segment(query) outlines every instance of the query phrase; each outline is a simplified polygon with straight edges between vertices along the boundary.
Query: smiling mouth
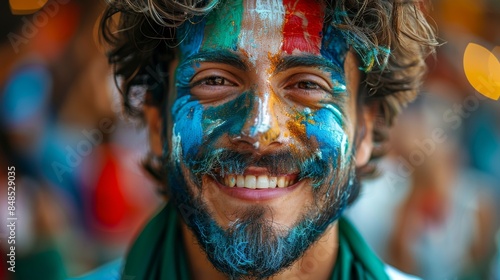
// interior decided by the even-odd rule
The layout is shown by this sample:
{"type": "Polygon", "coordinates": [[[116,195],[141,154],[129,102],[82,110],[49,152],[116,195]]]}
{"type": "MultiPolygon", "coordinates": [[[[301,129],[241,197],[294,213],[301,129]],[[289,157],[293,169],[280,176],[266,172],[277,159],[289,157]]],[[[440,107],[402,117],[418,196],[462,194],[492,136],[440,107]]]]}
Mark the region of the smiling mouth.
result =
{"type": "Polygon", "coordinates": [[[293,185],[298,182],[297,177],[295,174],[279,176],[259,175],[254,174],[242,175],[229,174],[217,180],[223,185],[230,188],[262,189],[286,188],[293,185]]]}
{"type": "Polygon", "coordinates": [[[268,169],[260,167],[252,167],[247,167],[243,174],[227,174],[215,177],[211,177],[223,192],[230,196],[244,201],[251,202],[265,201],[281,197],[293,192],[297,188],[302,185],[297,172],[282,175],[278,174],[277,175],[271,174],[268,169]]]}

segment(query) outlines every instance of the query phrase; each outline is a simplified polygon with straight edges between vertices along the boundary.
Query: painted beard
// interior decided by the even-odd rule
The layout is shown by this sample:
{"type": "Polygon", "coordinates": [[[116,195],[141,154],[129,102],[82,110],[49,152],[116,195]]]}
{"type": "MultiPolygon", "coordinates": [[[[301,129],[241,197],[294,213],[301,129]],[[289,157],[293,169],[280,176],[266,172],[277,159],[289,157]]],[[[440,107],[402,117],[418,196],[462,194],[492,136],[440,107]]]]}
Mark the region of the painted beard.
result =
{"type": "Polygon", "coordinates": [[[355,183],[354,151],[343,159],[323,158],[316,153],[304,150],[303,154],[312,154],[312,156],[300,156],[288,150],[262,156],[258,156],[222,149],[210,150],[201,148],[197,157],[190,160],[189,172],[178,160],[169,159],[166,169],[175,171],[169,179],[169,195],[177,206],[184,220],[196,237],[198,242],[216,269],[233,279],[250,278],[262,279],[276,274],[293,264],[310,247],[343,212],[355,183]],[[268,207],[257,205],[238,212],[238,218],[224,230],[212,217],[209,208],[203,198],[200,190],[196,196],[188,186],[194,186],[201,190],[202,176],[208,176],[220,182],[224,174],[241,174],[249,166],[265,167],[272,174],[285,174],[291,171],[299,171],[297,181],[309,179],[311,184],[301,187],[310,187],[313,194],[313,201],[294,224],[290,227],[278,226],[269,215],[268,207]]]}

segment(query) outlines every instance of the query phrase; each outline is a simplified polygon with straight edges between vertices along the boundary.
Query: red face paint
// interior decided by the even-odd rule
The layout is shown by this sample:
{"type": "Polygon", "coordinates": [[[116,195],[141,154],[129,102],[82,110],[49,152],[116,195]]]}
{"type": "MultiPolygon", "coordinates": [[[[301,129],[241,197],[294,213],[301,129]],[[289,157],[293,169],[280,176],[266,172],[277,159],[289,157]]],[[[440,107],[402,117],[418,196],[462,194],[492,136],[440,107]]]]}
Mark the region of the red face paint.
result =
{"type": "Polygon", "coordinates": [[[314,54],[320,54],[321,32],[322,32],[324,16],[324,8],[319,1],[287,0],[282,0],[286,10],[283,29],[283,41],[282,50],[289,54],[296,50],[307,52],[314,54]]]}

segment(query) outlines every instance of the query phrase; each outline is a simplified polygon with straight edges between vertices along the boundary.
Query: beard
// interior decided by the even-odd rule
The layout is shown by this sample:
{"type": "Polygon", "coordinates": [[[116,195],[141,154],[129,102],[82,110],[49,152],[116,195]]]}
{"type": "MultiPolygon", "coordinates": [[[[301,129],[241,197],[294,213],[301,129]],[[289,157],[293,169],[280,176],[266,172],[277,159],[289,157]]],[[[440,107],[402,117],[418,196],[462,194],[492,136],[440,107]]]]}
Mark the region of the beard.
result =
{"type": "Polygon", "coordinates": [[[259,156],[220,149],[205,153],[201,152],[193,159],[184,160],[185,165],[172,158],[167,163],[166,169],[176,172],[169,177],[168,196],[173,200],[185,222],[194,234],[199,244],[215,268],[232,279],[252,278],[263,279],[279,273],[289,267],[304,254],[313,243],[318,240],[331,224],[339,218],[346,206],[354,186],[357,182],[355,176],[355,166],[352,160],[354,151],[347,156],[339,156],[339,149],[332,152],[330,157],[323,157],[318,153],[307,156],[298,156],[290,151],[281,151],[271,155],[259,156]],[[269,215],[270,209],[261,205],[247,207],[237,213],[238,219],[231,222],[227,228],[222,228],[215,220],[202,194],[202,176],[209,176],[218,181],[226,174],[241,174],[249,166],[265,167],[270,174],[281,174],[298,173],[298,181],[307,180],[311,183],[300,187],[311,187],[313,202],[306,207],[297,221],[290,226],[277,225],[269,215]],[[194,192],[192,188],[198,188],[198,192],[194,192]]]}

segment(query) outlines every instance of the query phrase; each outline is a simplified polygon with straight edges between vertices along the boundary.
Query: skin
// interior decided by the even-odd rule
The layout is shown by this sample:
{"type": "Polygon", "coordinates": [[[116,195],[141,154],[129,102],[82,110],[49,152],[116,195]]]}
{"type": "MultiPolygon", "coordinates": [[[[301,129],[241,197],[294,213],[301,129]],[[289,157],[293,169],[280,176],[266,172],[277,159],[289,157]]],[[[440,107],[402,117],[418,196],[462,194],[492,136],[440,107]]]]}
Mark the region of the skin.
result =
{"type": "MultiPolygon", "coordinates": [[[[166,116],[168,157],[172,168],[178,171],[170,183],[172,195],[200,198],[211,217],[221,229],[227,229],[252,209],[263,209],[262,219],[271,224],[277,231],[294,228],[308,209],[325,204],[330,195],[340,199],[340,194],[346,190],[340,187],[348,184],[347,166],[354,161],[357,167],[367,163],[372,148],[371,133],[375,111],[371,108],[358,108],[356,104],[360,75],[356,56],[346,47],[344,51],[337,51],[342,38],[329,27],[316,35],[322,40],[305,40],[314,27],[284,34],[283,30],[301,30],[301,24],[320,25],[318,11],[324,10],[318,3],[315,10],[292,14],[297,18],[306,20],[284,29],[287,6],[280,2],[269,9],[277,13],[263,13],[260,1],[244,1],[241,6],[231,7],[232,11],[241,11],[241,14],[231,14],[227,11],[214,14],[215,18],[231,17],[210,22],[210,16],[204,23],[189,26],[189,31],[178,48],[179,58],[169,67],[172,73],[169,105],[171,114],[166,116]],[[229,149],[256,159],[284,151],[298,158],[314,159],[320,157],[331,163],[331,171],[320,180],[306,175],[302,165],[296,169],[284,163],[286,167],[274,169],[270,166],[259,166],[251,162],[242,169],[227,167],[221,169],[230,174],[283,175],[297,178],[292,190],[272,199],[242,199],[222,191],[222,174],[196,173],[196,162],[200,153],[206,154],[218,149],[229,149]],[[366,132],[356,146],[354,139],[359,123],[363,123],[366,132]],[[236,35],[232,38],[218,38],[217,30],[228,30],[236,35]],[[282,64],[291,57],[301,58],[300,62],[289,67],[282,64]],[[229,52],[236,61],[217,59],[229,52]],[[322,34],[332,37],[335,44],[327,44],[322,34]],[[286,47],[281,43],[286,40],[286,47]]],[[[332,222],[315,242],[307,248],[301,258],[280,274],[274,275],[271,279],[325,279],[330,275],[335,263],[338,238],[336,223],[332,222]]],[[[214,268],[196,240],[191,229],[183,223],[184,242],[194,279],[223,279],[228,278],[214,268]]],[[[158,126],[160,115],[155,108],[145,106],[145,117],[150,126],[152,151],[158,153],[161,149],[159,142],[161,131],[158,126]]],[[[297,1],[303,8],[308,1],[297,1]]]]}

